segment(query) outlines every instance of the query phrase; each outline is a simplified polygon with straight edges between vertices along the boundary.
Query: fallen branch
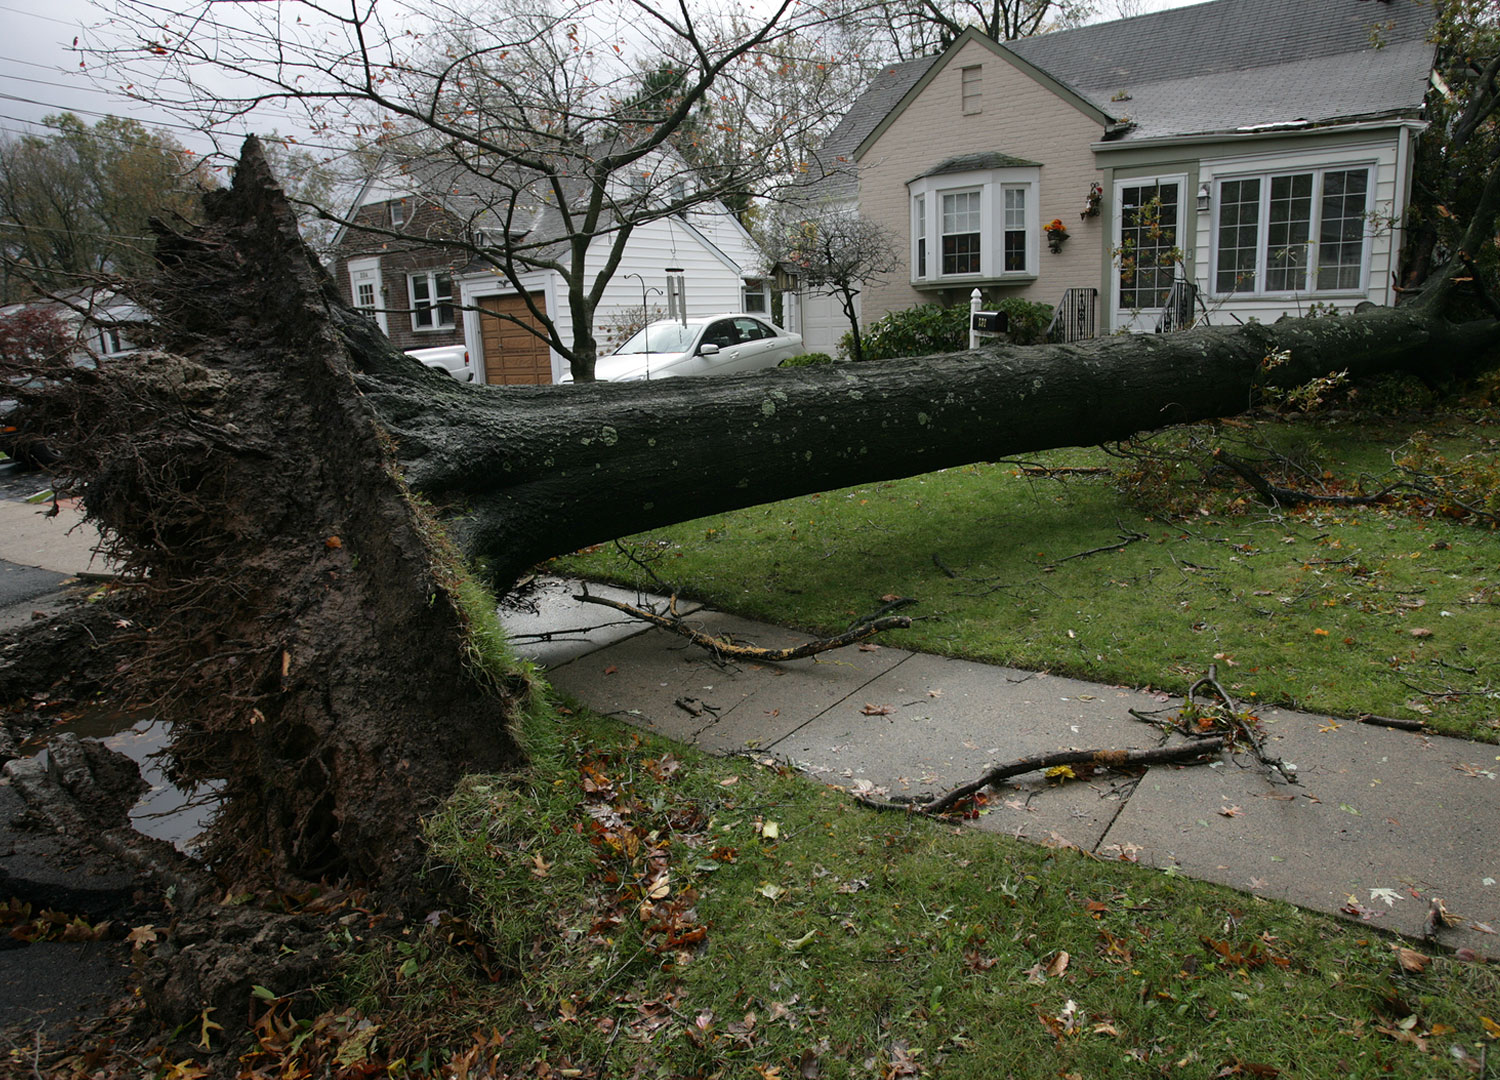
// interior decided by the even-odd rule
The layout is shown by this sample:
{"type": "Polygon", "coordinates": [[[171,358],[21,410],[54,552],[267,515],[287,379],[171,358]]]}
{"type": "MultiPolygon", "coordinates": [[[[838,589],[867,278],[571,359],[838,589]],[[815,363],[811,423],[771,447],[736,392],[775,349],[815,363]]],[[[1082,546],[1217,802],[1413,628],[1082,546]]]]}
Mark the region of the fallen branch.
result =
{"type": "Polygon", "coordinates": [[[1180,745],[1139,750],[1111,750],[1059,751],[1025,757],[990,769],[977,779],[959,786],[925,804],[888,802],[855,796],[860,803],[879,809],[903,809],[930,815],[941,814],[960,801],[1001,780],[1014,776],[1064,765],[1087,765],[1103,768],[1123,768],[1164,763],[1196,760],[1217,754],[1226,742],[1221,736],[1180,745]]]}
{"type": "Polygon", "coordinates": [[[1356,719],[1360,723],[1375,726],[1417,732],[1426,731],[1424,721],[1380,716],[1371,714],[1362,714],[1356,719]]]}
{"type": "Polygon", "coordinates": [[[1065,562],[1105,552],[1121,551],[1131,543],[1149,538],[1147,534],[1127,529],[1117,520],[1117,525],[1120,529],[1119,542],[1076,553],[1058,560],[1045,566],[1043,570],[1050,570],[1065,562]]]}
{"type": "Polygon", "coordinates": [[[749,662],[777,663],[800,659],[860,642],[884,630],[909,628],[912,620],[906,616],[891,616],[862,623],[841,634],[782,649],[772,649],[736,644],[699,631],[686,624],[675,612],[676,597],[670,601],[668,613],[664,615],[611,599],[583,594],[573,597],[577,601],[610,607],[669,631],[680,634],[719,659],[731,659],[749,662]]]}
{"type": "Polygon", "coordinates": [[[1390,485],[1371,495],[1352,496],[1344,495],[1325,495],[1299,491],[1271,484],[1247,462],[1217,447],[1212,453],[1214,460],[1223,464],[1241,477],[1267,502],[1273,505],[1299,505],[1305,503],[1313,503],[1337,505],[1373,505],[1384,499],[1402,485],[1390,485]]]}
{"type": "Polygon", "coordinates": [[[1019,467],[1022,475],[1031,476],[1050,477],[1062,475],[1107,475],[1112,471],[1107,467],[1059,466],[1024,465],[1019,467]]]}

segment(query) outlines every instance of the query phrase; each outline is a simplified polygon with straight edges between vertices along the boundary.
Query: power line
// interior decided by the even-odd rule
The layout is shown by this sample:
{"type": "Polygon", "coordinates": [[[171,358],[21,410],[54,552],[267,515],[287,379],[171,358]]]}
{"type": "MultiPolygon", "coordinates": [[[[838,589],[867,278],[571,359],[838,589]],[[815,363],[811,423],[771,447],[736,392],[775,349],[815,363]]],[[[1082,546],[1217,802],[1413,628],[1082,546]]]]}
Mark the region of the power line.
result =
{"type": "Polygon", "coordinates": [[[33,78],[0,72],[0,78],[71,90],[82,89],[95,93],[95,88],[73,83],[64,83],[53,81],[33,78]]]}
{"type": "Polygon", "coordinates": [[[72,28],[76,30],[81,28],[82,23],[69,21],[45,15],[32,11],[11,7],[7,5],[0,5],[0,10],[8,11],[17,14],[26,15],[41,20],[72,28]]]}

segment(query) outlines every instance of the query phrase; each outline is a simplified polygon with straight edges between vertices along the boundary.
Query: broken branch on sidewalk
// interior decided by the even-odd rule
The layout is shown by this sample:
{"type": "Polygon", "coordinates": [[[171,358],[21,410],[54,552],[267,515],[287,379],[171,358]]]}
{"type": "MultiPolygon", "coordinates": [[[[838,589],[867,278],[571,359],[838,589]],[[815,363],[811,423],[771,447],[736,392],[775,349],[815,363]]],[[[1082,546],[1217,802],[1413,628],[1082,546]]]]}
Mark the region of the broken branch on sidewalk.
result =
{"type": "Polygon", "coordinates": [[[1158,719],[1159,712],[1146,713],[1135,709],[1126,710],[1132,717],[1157,727],[1193,738],[1224,737],[1232,750],[1242,745],[1247,746],[1262,765],[1277,772],[1290,784],[1299,784],[1294,767],[1267,753],[1259,719],[1235,700],[1217,679],[1217,664],[1209,663],[1206,674],[1188,687],[1183,706],[1175,716],[1164,722],[1158,719]],[[1211,690],[1218,702],[1198,701],[1195,697],[1203,687],[1211,690]]]}
{"type": "Polygon", "coordinates": [[[688,625],[676,609],[677,597],[671,597],[665,614],[617,601],[584,593],[573,598],[577,601],[607,606],[685,637],[694,644],[708,651],[718,660],[730,659],[748,662],[779,663],[805,658],[863,641],[885,630],[910,628],[911,618],[906,616],[889,616],[857,621],[850,629],[841,634],[781,649],[773,649],[741,644],[705,633],[688,625]]]}
{"type": "Polygon", "coordinates": [[[1226,742],[1220,736],[1172,746],[1135,750],[1068,750],[1027,756],[992,768],[975,780],[958,786],[926,803],[906,803],[888,802],[856,796],[858,802],[877,809],[900,809],[931,815],[942,814],[960,802],[1007,778],[1031,772],[1066,766],[1082,765],[1097,768],[1125,768],[1166,763],[1195,761],[1217,755],[1226,742]]]}

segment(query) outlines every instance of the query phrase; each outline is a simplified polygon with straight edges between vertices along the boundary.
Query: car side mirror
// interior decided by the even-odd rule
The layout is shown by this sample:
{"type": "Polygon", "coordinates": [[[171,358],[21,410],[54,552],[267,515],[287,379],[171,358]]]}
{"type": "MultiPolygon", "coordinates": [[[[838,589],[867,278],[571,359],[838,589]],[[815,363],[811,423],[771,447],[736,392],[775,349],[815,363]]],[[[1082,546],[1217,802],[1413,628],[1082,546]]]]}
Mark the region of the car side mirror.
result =
{"type": "Polygon", "coordinates": [[[712,343],[704,343],[698,348],[699,355],[706,356],[712,356],[717,355],[720,351],[720,347],[712,343]]]}

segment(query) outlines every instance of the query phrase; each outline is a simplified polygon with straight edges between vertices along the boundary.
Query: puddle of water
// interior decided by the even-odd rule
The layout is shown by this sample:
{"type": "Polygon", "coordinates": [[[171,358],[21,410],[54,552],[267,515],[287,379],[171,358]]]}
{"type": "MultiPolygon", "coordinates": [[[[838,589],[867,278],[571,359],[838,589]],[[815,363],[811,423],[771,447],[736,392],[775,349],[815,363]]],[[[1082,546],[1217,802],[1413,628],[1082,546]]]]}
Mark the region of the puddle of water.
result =
{"type": "Polygon", "coordinates": [[[159,754],[169,743],[168,725],[164,722],[143,717],[132,718],[112,709],[92,709],[48,729],[46,737],[69,732],[81,738],[92,738],[125,755],[136,763],[149,788],[130,811],[131,824],[142,834],[170,842],[186,854],[197,855],[197,838],[207,826],[218,804],[217,788],[204,788],[193,794],[175,786],[162,770],[159,754]]]}

